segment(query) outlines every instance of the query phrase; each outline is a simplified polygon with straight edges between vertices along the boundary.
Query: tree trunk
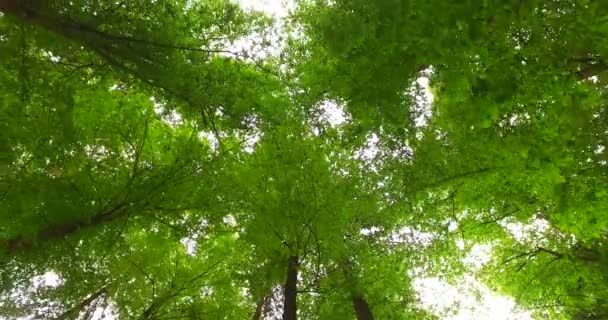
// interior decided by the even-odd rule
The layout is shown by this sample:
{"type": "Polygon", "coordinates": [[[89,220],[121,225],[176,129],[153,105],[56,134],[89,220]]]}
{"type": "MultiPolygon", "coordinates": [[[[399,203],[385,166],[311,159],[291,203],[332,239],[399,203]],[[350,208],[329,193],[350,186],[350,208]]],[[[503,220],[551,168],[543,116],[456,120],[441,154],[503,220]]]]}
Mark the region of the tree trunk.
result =
{"type": "Polygon", "coordinates": [[[352,297],[352,301],[354,309],[356,314],[357,320],[374,320],[374,318],[370,308],[368,304],[364,298],[360,295],[355,295],[353,292],[352,297]]]}
{"type": "MultiPolygon", "coordinates": [[[[27,0],[20,2],[22,0],[0,0],[0,8],[6,13],[20,18],[29,23],[43,28],[67,39],[86,46],[93,51],[107,63],[111,66],[122,70],[128,69],[125,64],[125,60],[131,63],[139,61],[145,53],[141,51],[132,52],[137,49],[129,46],[136,46],[148,48],[152,45],[143,40],[128,37],[114,34],[100,30],[95,27],[74,19],[69,16],[62,14],[59,9],[44,1],[36,0],[27,0]],[[126,47],[130,48],[127,50],[123,49],[126,47]]],[[[127,73],[142,77],[142,80],[151,80],[146,78],[141,74],[137,74],[137,69],[129,69],[127,73]]]]}
{"type": "Polygon", "coordinates": [[[107,288],[103,287],[89,296],[73,307],[65,312],[58,316],[55,320],[62,320],[70,318],[76,318],[80,312],[84,310],[91,305],[92,302],[99,298],[106,293],[106,289],[107,288]]]}
{"type": "Polygon", "coordinates": [[[265,294],[258,300],[255,311],[253,315],[253,320],[261,320],[264,311],[264,307],[266,304],[268,300],[268,296],[269,295],[265,294]]]}
{"type": "Polygon", "coordinates": [[[298,258],[297,256],[291,256],[288,261],[287,271],[287,275],[286,280],[284,286],[284,301],[283,320],[297,320],[297,302],[296,304],[297,294],[298,258]]]}
{"type": "Polygon", "coordinates": [[[18,5],[17,1],[15,0],[0,0],[0,11],[5,12],[13,12],[17,9],[18,5]]]}
{"type": "MultiPolygon", "coordinates": [[[[360,294],[355,285],[351,289],[351,298],[353,306],[357,319],[358,320],[373,320],[374,318],[371,309],[369,305],[361,293],[360,294]]],[[[341,270],[344,276],[348,282],[354,283],[352,272],[352,264],[350,260],[346,259],[340,263],[341,270]]]]}
{"type": "Polygon", "coordinates": [[[70,221],[60,224],[49,226],[39,231],[31,239],[26,239],[19,237],[4,240],[0,242],[0,246],[6,246],[6,247],[10,253],[16,253],[22,250],[30,249],[35,246],[36,243],[44,243],[44,242],[63,238],[78,231],[79,229],[104,224],[125,216],[127,207],[126,203],[123,203],[112,208],[106,211],[100,212],[94,215],[89,219],[82,219],[70,221]]]}

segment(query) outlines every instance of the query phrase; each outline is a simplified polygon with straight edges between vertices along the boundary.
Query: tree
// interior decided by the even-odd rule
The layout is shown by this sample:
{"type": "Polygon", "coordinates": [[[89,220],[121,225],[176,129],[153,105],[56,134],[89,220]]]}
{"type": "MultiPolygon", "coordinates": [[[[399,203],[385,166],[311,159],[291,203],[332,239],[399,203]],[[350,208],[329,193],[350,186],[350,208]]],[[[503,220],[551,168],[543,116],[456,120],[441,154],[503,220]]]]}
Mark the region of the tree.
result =
{"type": "MultiPolygon", "coordinates": [[[[564,278],[582,276],[588,269],[576,263],[565,269],[561,262],[580,261],[577,248],[595,247],[605,239],[606,167],[604,147],[606,143],[605,74],[605,29],[606,7],[598,3],[584,1],[451,3],[443,1],[334,1],[330,3],[316,2],[303,7],[300,17],[310,40],[303,47],[313,57],[301,66],[302,77],[315,93],[345,99],[346,106],[361,125],[379,133],[387,146],[394,140],[405,140],[413,150],[413,165],[396,160],[388,173],[407,184],[426,180],[442,202],[432,201],[431,208],[425,208],[427,219],[436,224],[429,214],[434,213],[459,225],[458,233],[472,245],[481,242],[496,243],[489,283],[517,297],[527,296],[519,302],[532,306],[542,314],[564,299],[544,295],[561,289],[564,278]],[[430,79],[433,92],[432,117],[427,125],[412,127],[412,118],[419,113],[415,106],[400,108],[403,114],[396,117],[394,107],[409,99],[402,93],[422,70],[430,79]],[[505,223],[528,222],[535,218],[549,222],[553,233],[574,237],[576,242],[541,238],[529,242],[523,250],[504,229],[505,223]],[[500,257],[514,256],[530,262],[519,262],[518,275],[507,272],[500,257]],[[536,277],[531,265],[544,269],[542,261],[549,262],[544,274],[555,282],[536,277]]],[[[587,310],[601,301],[601,291],[588,286],[584,296],[569,296],[579,308],[587,310]]],[[[602,272],[595,268],[592,283],[602,283],[602,272]]]]}
{"type": "Polygon", "coordinates": [[[473,245],[492,244],[493,255],[475,276],[543,317],[585,319],[606,315],[605,246],[608,202],[605,146],[608,142],[605,99],[606,7],[597,1],[514,2],[368,1],[301,2],[288,21],[292,29],[302,28],[303,36],[292,35],[280,56],[257,61],[249,53],[225,49],[232,43],[270,27],[272,20],[227,1],[170,1],[143,3],[74,1],[70,3],[2,0],[0,23],[3,159],[0,225],[1,270],[0,315],[14,318],[27,315],[52,319],[90,318],[100,309],[110,309],[121,318],[160,319],[423,319],[436,317],[422,307],[412,285],[417,273],[436,274],[453,281],[467,271],[461,259],[473,245]],[[329,126],[318,116],[329,101],[343,107],[352,119],[341,125],[329,126]],[[33,279],[52,271],[62,280],[56,287],[31,286],[33,279]],[[429,78],[433,101],[421,104],[417,77],[429,78]],[[513,227],[532,231],[518,238],[513,227]]]}

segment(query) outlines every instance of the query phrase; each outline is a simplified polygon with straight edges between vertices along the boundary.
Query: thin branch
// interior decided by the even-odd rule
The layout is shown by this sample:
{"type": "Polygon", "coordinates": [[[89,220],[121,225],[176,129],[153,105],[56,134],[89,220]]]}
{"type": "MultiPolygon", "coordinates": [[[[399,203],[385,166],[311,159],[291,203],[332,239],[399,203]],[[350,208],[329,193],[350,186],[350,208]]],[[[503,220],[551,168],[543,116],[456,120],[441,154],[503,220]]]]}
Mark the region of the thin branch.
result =
{"type": "Polygon", "coordinates": [[[224,262],[224,260],[220,260],[210,266],[203,272],[199,274],[191,279],[184,285],[179,289],[178,293],[180,293],[185,290],[187,289],[192,285],[198,280],[204,276],[208,274],[216,267],[223,262],[224,262]]]}
{"type": "MultiPolygon", "coordinates": [[[[206,118],[208,119],[210,124],[211,124],[211,128],[218,142],[219,147],[221,152],[225,151],[224,145],[221,137],[217,128],[214,117],[211,116],[206,112],[208,108],[204,108],[202,112],[203,116],[207,114],[206,118]]],[[[203,117],[203,120],[205,120],[205,117],[203,117]]]]}
{"type": "Polygon", "coordinates": [[[149,281],[152,286],[152,298],[153,300],[156,296],[155,289],[155,282],[153,278],[147,273],[138,265],[130,259],[127,257],[124,258],[134,267],[149,281]]]}
{"type": "Polygon", "coordinates": [[[184,230],[179,227],[168,222],[154,214],[151,214],[150,217],[164,225],[178,232],[183,232],[184,230]]]}
{"type": "Polygon", "coordinates": [[[560,259],[564,257],[564,254],[548,249],[547,249],[543,247],[537,247],[537,251],[540,252],[544,252],[552,255],[555,257],[560,259]]]}
{"type": "Polygon", "coordinates": [[[76,305],[66,311],[53,320],[62,320],[67,319],[74,316],[78,312],[84,309],[101,296],[106,294],[106,287],[103,287],[97,291],[93,293],[76,305]]]}
{"type": "Polygon", "coordinates": [[[124,197],[124,202],[128,198],[131,190],[131,187],[138,174],[141,154],[145,146],[148,134],[149,122],[151,117],[149,114],[146,118],[144,130],[143,135],[139,144],[139,148],[134,150],[136,153],[132,168],[130,177],[125,188],[124,197]]]}
{"type": "Polygon", "coordinates": [[[482,168],[480,169],[479,169],[462,173],[451,176],[438,180],[425,186],[423,187],[425,188],[429,188],[438,186],[447,183],[461,179],[490,172],[498,168],[482,168]]]}
{"type": "Polygon", "coordinates": [[[126,217],[124,222],[115,235],[106,250],[106,253],[102,256],[101,261],[105,261],[105,260],[113,246],[117,244],[121,236],[124,232],[129,221],[130,216],[130,212],[128,210],[126,213],[126,217]]]}

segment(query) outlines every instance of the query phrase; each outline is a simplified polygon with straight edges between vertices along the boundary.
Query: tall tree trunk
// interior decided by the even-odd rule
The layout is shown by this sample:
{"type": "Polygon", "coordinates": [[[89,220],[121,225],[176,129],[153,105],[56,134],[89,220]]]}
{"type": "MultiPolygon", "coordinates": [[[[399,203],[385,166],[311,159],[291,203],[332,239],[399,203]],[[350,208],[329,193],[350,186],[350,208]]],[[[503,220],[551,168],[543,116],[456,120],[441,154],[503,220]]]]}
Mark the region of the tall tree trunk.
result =
{"type": "Polygon", "coordinates": [[[17,0],[0,0],[0,11],[5,12],[13,12],[17,9],[18,5],[17,0]]]}
{"type": "Polygon", "coordinates": [[[286,280],[284,286],[284,303],[283,320],[297,320],[297,302],[296,304],[297,295],[298,257],[296,256],[291,256],[288,261],[287,271],[287,275],[286,280]]]}
{"type": "Polygon", "coordinates": [[[126,216],[127,203],[123,203],[108,210],[97,213],[88,219],[79,219],[66,222],[62,224],[52,225],[41,230],[32,237],[28,239],[21,238],[21,236],[9,239],[0,239],[0,247],[5,246],[9,253],[16,253],[22,250],[30,249],[36,245],[36,243],[44,243],[44,242],[63,238],[76,232],[80,229],[93,226],[104,224],[126,216]]]}
{"type": "Polygon", "coordinates": [[[253,315],[253,320],[261,320],[264,312],[264,307],[267,303],[268,299],[268,294],[265,294],[258,300],[255,311],[253,315]]]}
{"type": "Polygon", "coordinates": [[[351,293],[353,306],[356,314],[357,320],[374,320],[374,318],[370,308],[368,304],[364,298],[360,295],[357,295],[353,293],[351,293]]]}
{"type": "MultiPolygon", "coordinates": [[[[109,31],[101,30],[95,26],[73,18],[61,12],[61,7],[50,2],[42,0],[0,0],[0,8],[7,14],[18,17],[31,24],[36,25],[74,42],[81,44],[95,52],[98,56],[110,66],[125,74],[136,77],[152,86],[158,87],[188,103],[201,103],[194,98],[199,96],[198,89],[192,88],[191,83],[184,85],[165,81],[164,75],[167,71],[163,63],[171,60],[150,61],[152,57],[152,51],[160,51],[165,52],[177,50],[199,51],[208,56],[213,53],[217,53],[221,50],[184,47],[167,43],[157,43],[145,39],[145,35],[140,35],[144,38],[135,38],[117,30],[109,31]]],[[[198,75],[196,68],[186,73],[194,78],[198,75]]]]}
{"type": "Polygon", "coordinates": [[[90,306],[92,302],[96,300],[106,293],[106,287],[104,287],[93,293],[79,303],[74,306],[55,318],[55,320],[62,320],[72,318],[77,318],[78,314],[90,306]]]}
{"type": "Polygon", "coordinates": [[[358,320],[374,320],[373,314],[369,305],[362,294],[359,291],[354,284],[356,280],[352,278],[354,278],[352,274],[352,265],[350,259],[346,259],[340,262],[340,267],[342,270],[342,272],[347,281],[353,283],[351,290],[351,299],[356,316],[358,320]]]}

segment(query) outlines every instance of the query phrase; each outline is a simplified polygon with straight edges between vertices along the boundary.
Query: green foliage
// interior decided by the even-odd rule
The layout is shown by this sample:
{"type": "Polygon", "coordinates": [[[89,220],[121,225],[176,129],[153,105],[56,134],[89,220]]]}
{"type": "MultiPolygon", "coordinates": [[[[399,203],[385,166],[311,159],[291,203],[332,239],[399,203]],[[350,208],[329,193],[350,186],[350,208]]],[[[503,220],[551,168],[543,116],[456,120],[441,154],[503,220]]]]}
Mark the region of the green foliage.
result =
{"type": "Polygon", "coordinates": [[[608,7],[599,1],[302,1],[286,21],[287,45],[279,55],[262,60],[226,49],[230,44],[269,30],[273,20],[259,13],[247,12],[231,1],[158,1],[146,2],[0,0],[0,27],[0,318],[89,319],[97,309],[109,307],[119,319],[272,319],[287,311],[289,294],[296,296],[299,319],[316,319],[435,319],[422,305],[412,285],[419,276],[438,276],[452,283],[465,274],[473,275],[540,318],[587,319],[608,317],[606,286],[608,209],[606,77],[608,70],[608,7]],[[491,246],[490,260],[474,270],[465,262],[474,247],[491,246]],[[321,115],[331,102],[346,112],[345,123],[329,125],[321,115]],[[61,280],[56,286],[33,285],[51,271],[61,280]],[[431,102],[421,98],[420,76],[430,81],[431,102]],[[297,278],[287,276],[296,261],[297,278]],[[426,123],[416,119],[426,113],[426,123]]]}

